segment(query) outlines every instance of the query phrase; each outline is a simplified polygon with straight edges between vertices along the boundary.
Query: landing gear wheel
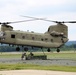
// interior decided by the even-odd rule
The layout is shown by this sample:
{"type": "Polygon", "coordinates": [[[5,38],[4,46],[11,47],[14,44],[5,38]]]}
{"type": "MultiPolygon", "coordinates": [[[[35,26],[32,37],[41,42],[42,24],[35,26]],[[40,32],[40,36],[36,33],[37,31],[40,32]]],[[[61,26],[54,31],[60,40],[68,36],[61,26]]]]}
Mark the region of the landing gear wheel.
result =
{"type": "Polygon", "coordinates": [[[25,46],[24,51],[26,51],[27,53],[28,49],[27,46],[26,48],[25,46]]]}
{"type": "Polygon", "coordinates": [[[57,50],[58,54],[60,51],[60,49],[58,47],[57,50]]]}
{"type": "Polygon", "coordinates": [[[20,51],[20,48],[18,47],[16,47],[16,51],[20,51]]]}
{"type": "Polygon", "coordinates": [[[49,47],[47,50],[49,53],[51,51],[49,47]]]}

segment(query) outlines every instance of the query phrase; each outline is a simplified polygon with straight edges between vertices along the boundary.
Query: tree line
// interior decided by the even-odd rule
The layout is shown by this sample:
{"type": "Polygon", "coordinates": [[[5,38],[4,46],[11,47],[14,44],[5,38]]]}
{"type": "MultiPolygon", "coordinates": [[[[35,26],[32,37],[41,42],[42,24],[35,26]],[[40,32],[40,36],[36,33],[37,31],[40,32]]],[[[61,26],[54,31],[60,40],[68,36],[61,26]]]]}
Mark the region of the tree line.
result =
{"type": "MultiPolygon", "coordinates": [[[[5,45],[3,46],[4,45],[0,46],[0,52],[16,52],[16,46],[11,47],[13,46],[7,46],[5,45]]],[[[63,46],[59,49],[62,51],[69,51],[76,50],[76,44],[73,44],[68,46],[66,45],[63,46]]],[[[28,47],[29,52],[30,50],[34,52],[35,51],[43,51],[39,48],[33,48],[33,49],[30,47],[28,47]]],[[[23,51],[23,49],[20,45],[20,51],[23,51]]],[[[56,49],[54,48],[50,49],[53,51],[56,49]]],[[[47,51],[46,47],[45,49],[44,47],[44,51],[47,51]]]]}

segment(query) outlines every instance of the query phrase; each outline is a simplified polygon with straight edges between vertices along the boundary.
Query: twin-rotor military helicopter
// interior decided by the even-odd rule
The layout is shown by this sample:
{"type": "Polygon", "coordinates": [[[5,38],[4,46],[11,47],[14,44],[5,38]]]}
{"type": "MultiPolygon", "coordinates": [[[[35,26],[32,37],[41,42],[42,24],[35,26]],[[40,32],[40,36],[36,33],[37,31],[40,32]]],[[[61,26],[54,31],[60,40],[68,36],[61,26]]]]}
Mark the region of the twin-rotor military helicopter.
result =
{"type": "Polygon", "coordinates": [[[25,16],[23,17],[33,18],[29,20],[18,21],[14,22],[8,22],[0,23],[1,24],[0,39],[0,43],[5,44],[13,45],[17,45],[16,50],[19,51],[20,50],[19,46],[21,46],[25,48],[24,49],[26,52],[28,49],[27,45],[28,46],[31,46],[33,49],[33,47],[46,48],[47,48],[47,51],[50,52],[50,48],[57,48],[57,52],[60,52],[60,49],[58,49],[68,41],[68,27],[63,23],[76,23],[76,21],[69,21],[63,22],[65,21],[61,22],[57,21],[53,21],[41,18],[29,17],[30,16],[25,16]],[[13,30],[13,27],[7,24],[17,23],[24,22],[33,21],[34,20],[40,20],[52,22],[57,23],[56,25],[51,25],[45,33],[39,33],[29,32],[25,31],[13,30]],[[23,46],[25,46],[27,47],[25,47],[23,46]]]}

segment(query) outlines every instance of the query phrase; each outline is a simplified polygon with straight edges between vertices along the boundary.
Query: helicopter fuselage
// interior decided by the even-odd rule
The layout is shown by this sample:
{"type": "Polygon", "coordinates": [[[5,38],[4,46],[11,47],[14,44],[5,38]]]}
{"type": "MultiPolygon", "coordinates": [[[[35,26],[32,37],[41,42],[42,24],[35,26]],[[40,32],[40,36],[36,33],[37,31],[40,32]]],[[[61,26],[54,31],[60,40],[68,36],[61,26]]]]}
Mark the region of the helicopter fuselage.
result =
{"type": "MultiPolygon", "coordinates": [[[[0,36],[0,43],[11,44],[16,45],[29,46],[41,47],[45,47],[49,48],[53,47],[51,48],[56,47],[54,48],[59,47],[65,43],[63,43],[62,42],[61,37],[56,37],[52,36],[48,33],[43,33],[45,34],[39,33],[30,32],[18,31],[4,31],[3,34],[3,36],[0,36]]],[[[65,39],[64,37],[65,42],[67,41],[66,37],[65,39]]],[[[1,31],[0,33],[2,33],[1,31]]]]}
{"type": "Polygon", "coordinates": [[[65,44],[68,40],[67,33],[67,26],[65,25],[59,25],[51,26],[49,27],[47,32],[43,33],[37,33],[25,31],[15,30],[13,30],[13,27],[8,25],[3,25],[1,26],[0,37],[0,43],[5,44],[23,46],[40,47],[38,48],[58,48],[65,44]]]}

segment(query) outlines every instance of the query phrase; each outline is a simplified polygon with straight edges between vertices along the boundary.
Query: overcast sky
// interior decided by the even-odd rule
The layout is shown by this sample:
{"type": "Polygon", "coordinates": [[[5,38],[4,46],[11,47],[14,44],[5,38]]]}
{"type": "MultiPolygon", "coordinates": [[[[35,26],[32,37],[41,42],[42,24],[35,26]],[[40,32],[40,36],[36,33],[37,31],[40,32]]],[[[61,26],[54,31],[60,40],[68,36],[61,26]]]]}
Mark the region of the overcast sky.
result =
{"type": "MultiPolygon", "coordinates": [[[[30,19],[28,18],[23,17],[20,15],[26,16],[30,16],[34,17],[45,18],[50,20],[65,21],[74,21],[72,20],[76,21],[76,0],[0,0],[0,22],[8,22],[6,21],[10,22],[14,21],[25,20],[30,19]]],[[[36,32],[41,33],[42,33],[46,32],[49,26],[51,25],[55,25],[55,23],[42,21],[31,21],[29,22],[19,23],[15,24],[11,24],[11,26],[13,26],[15,30],[20,30],[27,31],[27,30],[36,32]]],[[[65,24],[67,25],[69,30],[68,29],[69,40],[75,40],[76,42],[76,24],[65,24]]]]}

